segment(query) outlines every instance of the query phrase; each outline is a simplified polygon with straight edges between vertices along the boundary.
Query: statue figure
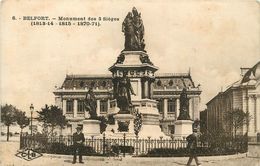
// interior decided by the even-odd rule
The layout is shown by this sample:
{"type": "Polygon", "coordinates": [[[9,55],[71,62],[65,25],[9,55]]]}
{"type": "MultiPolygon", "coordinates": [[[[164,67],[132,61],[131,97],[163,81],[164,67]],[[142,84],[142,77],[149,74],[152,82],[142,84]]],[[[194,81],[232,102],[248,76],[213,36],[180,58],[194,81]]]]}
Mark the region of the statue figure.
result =
{"type": "Polygon", "coordinates": [[[97,116],[96,109],[97,105],[95,96],[93,91],[93,87],[90,87],[89,91],[87,93],[85,99],[85,103],[84,103],[87,113],[88,111],[90,115],[90,119],[95,119],[97,116]]]}
{"type": "Polygon", "coordinates": [[[133,90],[131,85],[130,80],[127,76],[127,72],[123,72],[123,77],[115,82],[115,87],[114,96],[117,100],[117,106],[118,106],[120,110],[119,113],[127,114],[131,112],[130,111],[129,107],[133,106],[132,105],[131,98],[131,94],[135,95],[134,91],[133,90]]]}
{"type": "Polygon", "coordinates": [[[180,114],[178,118],[176,119],[179,120],[190,120],[189,111],[189,100],[187,96],[187,92],[186,88],[183,88],[183,89],[180,95],[180,114]]]}
{"type": "Polygon", "coordinates": [[[120,54],[117,58],[116,64],[122,64],[124,62],[125,58],[126,57],[122,54],[120,54]]]}
{"type": "Polygon", "coordinates": [[[147,63],[151,65],[153,65],[153,64],[150,60],[148,56],[149,55],[140,55],[140,61],[143,63],[147,63]]]}
{"type": "Polygon", "coordinates": [[[143,36],[144,38],[144,28],[143,23],[141,17],[141,13],[138,13],[137,9],[134,7],[133,6],[132,12],[133,13],[129,12],[123,22],[122,27],[122,32],[124,33],[125,37],[125,51],[144,51],[145,46],[143,36]]]}

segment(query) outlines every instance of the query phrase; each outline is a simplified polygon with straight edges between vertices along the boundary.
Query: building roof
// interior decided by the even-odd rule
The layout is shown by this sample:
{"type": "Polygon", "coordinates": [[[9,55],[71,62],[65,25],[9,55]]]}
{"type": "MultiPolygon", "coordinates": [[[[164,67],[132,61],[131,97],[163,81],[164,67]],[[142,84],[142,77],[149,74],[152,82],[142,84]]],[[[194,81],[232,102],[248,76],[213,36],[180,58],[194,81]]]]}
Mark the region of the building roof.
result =
{"type": "Polygon", "coordinates": [[[249,70],[243,75],[242,79],[239,80],[235,82],[228,86],[226,90],[224,92],[220,92],[209,101],[206,105],[207,105],[222,95],[230,90],[230,89],[235,88],[242,86],[249,85],[249,86],[253,86],[257,85],[258,82],[260,82],[260,60],[258,63],[251,68],[245,68],[249,70]]]}
{"type": "MultiPolygon", "coordinates": [[[[66,75],[66,77],[62,85],[62,88],[69,89],[83,89],[86,87],[94,86],[94,88],[103,89],[113,88],[112,77],[112,75],[98,74],[100,75],[66,75]]],[[[161,73],[155,75],[155,79],[154,86],[155,89],[165,89],[163,88],[172,89],[177,88],[181,89],[184,87],[189,87],[194,88],[195,86],[193,81],[190,75],[190,73],[161,73]]]]}
{"type": "Polygon", "coordinates": [[[259,81],[260,79],[260,60],[259,62],[247,71],[243,77],[241,81],[241,84],[251,84],[255,81],[259,81]]]}

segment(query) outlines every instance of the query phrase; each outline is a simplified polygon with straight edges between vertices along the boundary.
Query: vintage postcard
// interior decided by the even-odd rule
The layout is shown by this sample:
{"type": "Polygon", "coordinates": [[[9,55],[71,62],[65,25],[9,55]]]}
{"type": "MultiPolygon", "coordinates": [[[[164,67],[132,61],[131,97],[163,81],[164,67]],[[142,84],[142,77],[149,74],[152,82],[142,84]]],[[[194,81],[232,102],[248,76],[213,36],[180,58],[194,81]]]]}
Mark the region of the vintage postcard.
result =
{"type": "Polygon", "coordinates": [[[234,166],[260,166],[260,0],[234,0],[230,1],[218,0],[145,0],[141,1],[93,0],[45,0],[41,1],[23,0],[2,0],[0,8],[0,74],[1,108],[0,165],[142,165],[192,165],[215,166],[221,165],[234,166]]]}

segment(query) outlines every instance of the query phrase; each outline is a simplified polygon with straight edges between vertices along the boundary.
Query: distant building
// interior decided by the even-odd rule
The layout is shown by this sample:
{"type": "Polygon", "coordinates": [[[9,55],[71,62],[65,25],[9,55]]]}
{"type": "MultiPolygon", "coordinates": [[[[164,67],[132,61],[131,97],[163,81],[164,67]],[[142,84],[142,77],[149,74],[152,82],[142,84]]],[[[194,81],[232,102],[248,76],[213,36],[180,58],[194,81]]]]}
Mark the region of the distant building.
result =
{"type": "MultiPolygon", "coordinates": [[[[225,123],[224,116],[225,112],[229,111],[233,109],[240,109],[244,111],[244,112],[248,111],[252,118],[249,125],[249,129],[248,134],[252,139],[252,140],[256,140],[257,133],[260,133],[260,61],[256,65],[251,68],[241,68],[241,79],[237,81],[228,87],[225,91],[221,92],[212,99],[207,103],[207,128],[212,131],[217,130],[222,128],[227,131],[229,126],[225,123]]],[[[238,131],[241,133],[246,133],[246,125],[242,130],[238,131]]]]}
{"type": "Polygon", "coordinates": [[[207,125],[207,112],[208,112],[206,108],[205,110],[200,112],[200,132],[203,133],[207,133],[208,130],[207,125]]]}
{"type": "MultiPolygon", "coordinates": [[[[113,90],[112,75],[67,75],[61,87],[62,88],[58,88],[54,91],[55,97],[55,103],[63,110],[63,114],[69,119],[69,124],[66,129],[62,130],[68,134],[72,134],[74,131],[77,125],[81,125],[85,117],[84,114],[84,101],[86,93],[91,85],[94,84],[94,92],[97,99],[97,114],[100,115],[106,116],[109,108],[110,108],[110,102],[113,98],[112,94],[113,90]]],[[[188,98],[190,98],[189,103],[189,111],[191,119],[199,119],[199,111],[200,97],[201,91],[198,86],[195,85],[191,77],[190,73],[185,73],[179,74],[169,73],[167,74],[157,74],[155,77],[155,81],[152,85],[152,91],[151,98],[158,101],[158,108],[160,115],[160,125],[163,131],[166,135],[170,135],[174,133],[174,123],[179,113],[180,102],[179,100],[180,94],[183,88],[187,87],[188,98]]]]}

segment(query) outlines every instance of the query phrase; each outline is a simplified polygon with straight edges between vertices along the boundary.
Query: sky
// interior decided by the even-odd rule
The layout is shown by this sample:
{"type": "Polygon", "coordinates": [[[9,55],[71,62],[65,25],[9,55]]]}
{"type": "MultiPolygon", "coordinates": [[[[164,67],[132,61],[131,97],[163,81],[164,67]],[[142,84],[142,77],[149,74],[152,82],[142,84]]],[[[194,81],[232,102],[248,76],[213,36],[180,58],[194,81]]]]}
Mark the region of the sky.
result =
{"type": "Polygon", "coordinates": [[[37,1],[25,0],[21,1],[13,0],[3,0],[1,4],[0,46],[1,80],[1,103],[14,105],[27,113],[32,102],[36,110],[40,110],[46,104],[54,104],[54,94],[55,86],[61,86],[67,74],[110,74],[108,69],[116,60],[124,46],[124,36],[121,30],[123,20],[134,5],[141,14],[145,29],[145,35],[146,49],[152,62],[159,67],[158,73],[186,73],[190,68],[193,81],[196,85],[200,84],[202,92],[200,110],[205,109],[205,104],[221,90],[241,78],[240,73],[240,67],[253,67],[260,59],[260,23],[259,2],[252,0],[210,1],[205,0],[161,1],[117,1],[113,0],[85,1],[81,0],[69,1],[54,0],[37,1]],[[117,17],[120,21],[108,22],[101,22],[101,26],[97,27],[73,26],[31,26],[30,21],[20,20],[12,20],[12,15],[17,18],[25,16],[43,16],[56,17],[60,16],[73,17],[117,17]]]}

